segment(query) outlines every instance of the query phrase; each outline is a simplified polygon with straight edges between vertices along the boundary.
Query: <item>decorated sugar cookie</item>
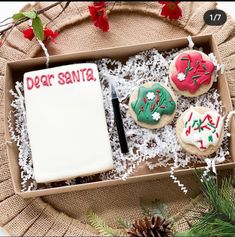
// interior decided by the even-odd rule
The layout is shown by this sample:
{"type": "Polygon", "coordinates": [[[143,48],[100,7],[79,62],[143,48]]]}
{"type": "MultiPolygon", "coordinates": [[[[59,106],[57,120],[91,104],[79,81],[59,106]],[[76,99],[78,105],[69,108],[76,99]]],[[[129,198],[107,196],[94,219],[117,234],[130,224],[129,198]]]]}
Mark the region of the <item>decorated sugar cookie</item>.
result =
{"type": "Polygon", "coordinates": [[[215,152],[220,146],[223,139],[224,130],[223,126],[224,124],[223,119],[220,114],[216,111],[205,107],[191,107],[183,113],[177,121],[176,128],[176,133],[180,143],[185,150],[190,153],[201,156],[207,156],[215,152]]]}
{"type": "Polygon", "coordinates": [[[162,127],[169,123],[173,120],[175,114],[176,106],[176,100],[172,91],[161,83],[153,82],[149,82],[142,85],[134,90],[130,97],[129,106],[129,110],[131,115],[136,123],[143,127],[153,129],[162,127]]]}
{"type": "Polygon", "coordinates": [[[193,50],[189,50],[182,53],[175,57],[170,66],[169,70],[169,74],[170,82],[172,86],[178,93],[188,97],[195,97],[200,95],[208,91],[211,87],[214,81],[215,77],[215,68],[213,63],[211,62],[209,57],[204,53],[199,51],[193,50]]]}

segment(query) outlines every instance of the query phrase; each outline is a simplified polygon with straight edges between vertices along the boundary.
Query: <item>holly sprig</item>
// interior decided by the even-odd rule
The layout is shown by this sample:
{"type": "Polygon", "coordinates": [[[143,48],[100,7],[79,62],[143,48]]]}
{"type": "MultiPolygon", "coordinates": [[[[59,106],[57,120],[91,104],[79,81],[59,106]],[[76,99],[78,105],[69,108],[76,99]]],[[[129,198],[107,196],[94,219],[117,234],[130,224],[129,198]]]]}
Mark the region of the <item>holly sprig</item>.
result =
{"type": "MultiPolygon", "coordinates": [[[[50,22],[54,21],[57,18],[64,12],[71,2],[72,1],[65,1],[67,2],[59,1],[51,4],[43,8],[37,10],[33,10],[25,12],[20,12],[16,13],[12,16],[7,18],[0,22],[0,27],[3,27],[0,31],[0,47],[5,43],[8,37],[12,31],[15,27],[24,23],[30,20],[32,21],[32,30],[34,35],[39,41],[43,41],[46,35],[44,31],[43,31],[47,26],[50,22]],[[61,11],[52,19],[48,22],[46,23],[44,27],[41,18],[38,16],[49,10],[57,6],[57,5],[61,5],[62,7],[61,11]],[[64,4],[62,6],[62,3],[66,3],[64,4]]],[[[54,37],[52,36],[52,38],[56,38],[54,37]]]]}
{"type": "Polygon", "coordinates": [[[12,16],[12,19],[15,21],[21,20],[26,17],[27,18],[31,19],[35,19],[37,16],[37,15],[36,11],[32,10],[34,11],[26,12],[21,12],[17,13],[12,16]]]}
{"type": "Polygon", "coordinates": [[[32,28],[35,35],[38,40],[42,41],[44,38],[43,24],[42,21],[39,16],[35,10],[31,10],[33,11],[25,12],[20,12],[13,15],[12,18],[15,22],[16,21],[22,20],[26,18],[29,20],[31,19],[32,21],[32,28]]]}

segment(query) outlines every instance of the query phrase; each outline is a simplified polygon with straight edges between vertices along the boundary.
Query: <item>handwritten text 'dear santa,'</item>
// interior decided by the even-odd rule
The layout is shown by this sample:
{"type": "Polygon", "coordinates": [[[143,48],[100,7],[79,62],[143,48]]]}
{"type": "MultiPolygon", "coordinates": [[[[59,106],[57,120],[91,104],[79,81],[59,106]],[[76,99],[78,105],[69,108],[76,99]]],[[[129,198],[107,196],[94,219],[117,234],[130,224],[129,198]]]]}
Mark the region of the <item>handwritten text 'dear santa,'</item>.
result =
{"type": "Polygon", "coordinates": [[[96,81],[96,78],[94,77],[94,73],[92,68],[81,68],[83,69],[61,72],[56,73],[58,74],[47,74],[32,76],[27,76],[26,79],[27,90],[31,90],[34,88],[38,89],[42,87],[50,87],[54,85],[54,83],[61,85],[71,84],[76,83],[83,82],[96,81]]]}

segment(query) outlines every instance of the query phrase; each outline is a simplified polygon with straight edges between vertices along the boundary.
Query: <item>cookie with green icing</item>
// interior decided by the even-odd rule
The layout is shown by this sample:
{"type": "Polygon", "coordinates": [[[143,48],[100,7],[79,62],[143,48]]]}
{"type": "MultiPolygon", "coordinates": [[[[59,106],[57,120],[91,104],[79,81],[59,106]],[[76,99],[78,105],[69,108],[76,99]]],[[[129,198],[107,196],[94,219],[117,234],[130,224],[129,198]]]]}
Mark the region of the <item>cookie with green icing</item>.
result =
{"type": "Polygon", "coordinates": [[[153,129],[160,128],[164,126],[172,121],[174,117],[176,109],[176,100],[173,92],[169,88],[162,84],[157,82],[149,82],[140,86],[133,91],[130,97],[129,104],[129,110],[132,117],[136,123],[142,127],[153,129]]]}
{"type": "Polygon", "coordinates": [[[176,132],[179,142],[184,149],[188,153],[200,156],[207,156],[215,152],[219,148],[221,144],[223,139],[224,129],[224,123],[223,118],[217,111],[204,107],[191,107],[181,115],[177,121],[176,126],[176,132]]]}

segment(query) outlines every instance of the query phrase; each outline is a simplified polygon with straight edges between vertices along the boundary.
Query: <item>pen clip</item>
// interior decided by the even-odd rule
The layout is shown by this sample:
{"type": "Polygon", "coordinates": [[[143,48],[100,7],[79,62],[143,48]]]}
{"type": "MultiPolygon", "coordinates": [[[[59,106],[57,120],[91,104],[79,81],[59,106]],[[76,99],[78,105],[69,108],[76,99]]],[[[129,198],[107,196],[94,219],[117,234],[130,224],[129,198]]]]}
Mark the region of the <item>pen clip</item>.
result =
{"type": "Polygon", "coordinates": [[[113,83],[113,81],[112,83],[110,79],[109,83],[111,92],[111,97],[112,99],[117,98],[118,98],[117,92],[113,83]]]}

